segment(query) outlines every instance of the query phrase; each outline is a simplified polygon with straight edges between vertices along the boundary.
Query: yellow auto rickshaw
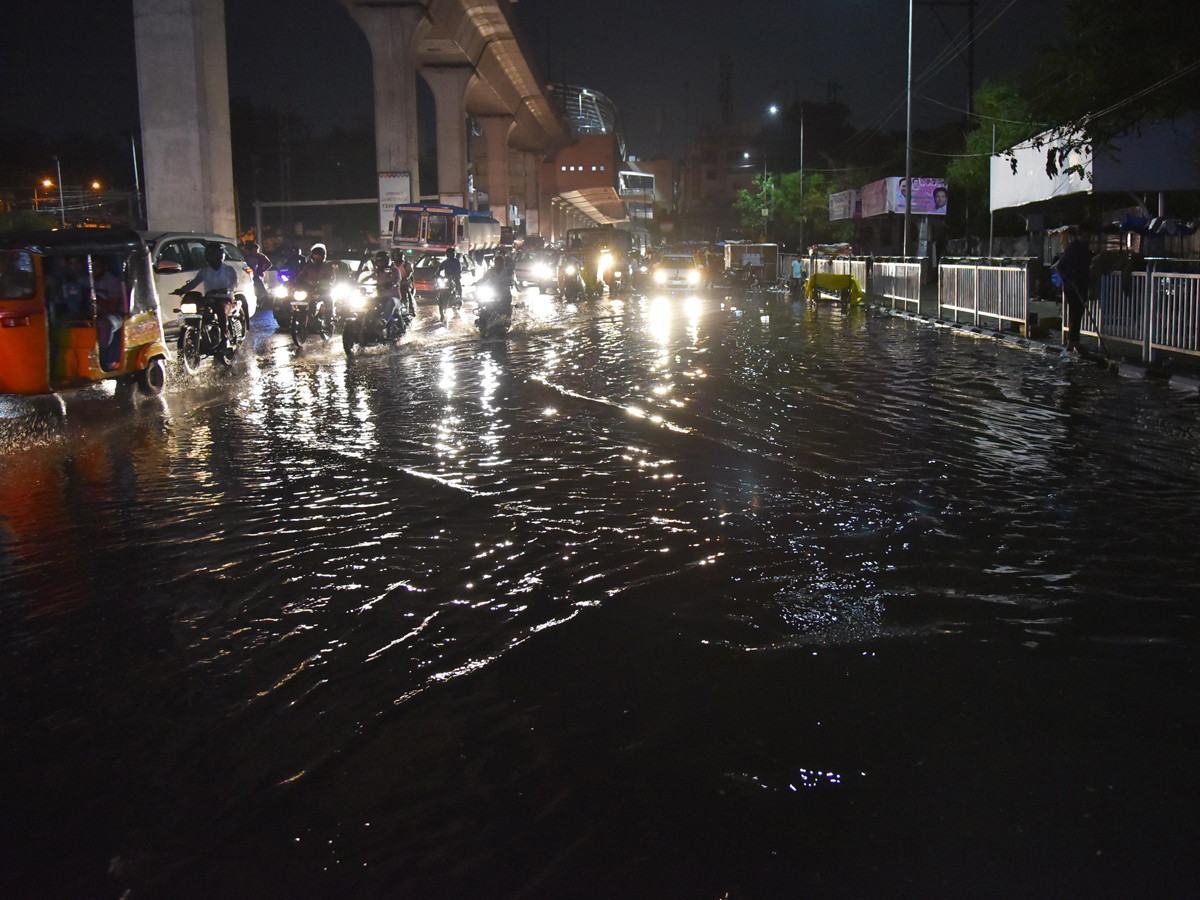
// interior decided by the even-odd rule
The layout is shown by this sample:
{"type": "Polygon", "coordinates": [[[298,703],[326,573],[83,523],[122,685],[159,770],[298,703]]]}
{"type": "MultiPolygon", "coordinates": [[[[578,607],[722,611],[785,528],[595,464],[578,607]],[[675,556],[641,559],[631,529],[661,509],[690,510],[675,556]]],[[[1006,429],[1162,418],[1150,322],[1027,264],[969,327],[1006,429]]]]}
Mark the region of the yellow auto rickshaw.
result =
{"type": "Polygon", "coordinates": [[[128,230],[97,228],[31,233],[0,233],[0,393],[34,395],[75,389],[112,378],[125,388],[139,387],[145,394],[157,394],[164,388],[167,352],[148,252],[140,236],[128,230]]]}

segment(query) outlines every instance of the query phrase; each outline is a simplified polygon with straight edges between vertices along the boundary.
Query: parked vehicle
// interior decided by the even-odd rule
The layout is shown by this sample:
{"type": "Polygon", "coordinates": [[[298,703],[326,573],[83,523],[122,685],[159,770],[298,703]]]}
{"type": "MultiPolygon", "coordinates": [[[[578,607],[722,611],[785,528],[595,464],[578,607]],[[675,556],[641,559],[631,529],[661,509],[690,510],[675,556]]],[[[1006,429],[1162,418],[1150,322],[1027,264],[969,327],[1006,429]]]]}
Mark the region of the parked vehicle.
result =
{"type": "Polygon", "coordinates": [[[105,380],[116,380],[122,390],[136,386],[149,395],[164,389],[167,349],[148,248],[138,234],[127,230],[95,228],[49,232],[0,234],[0,393],[38,395],[83,387],[105,380]]]}
{"type": "Polygon", "coordinates": [[[229,294],[213,292],[206,294],[196,291],[185,293],[177,311],[181,324],[178,340],[178,348],[184,369],[190,374],[198,372],[203,358],[209,356],[227,367],[232,365],[237,349],[249,331],[241,305],[229,294]],[[221,316],[227,321],[227,337],[222,339],[221,316]]]}
{"type": "Polygon", "coordinates": [[[410,320],[407,309],[399,309],[399,302],[392,296],[365,292],[360,289],[353,289],[346,301],[346,320],[342,335],[343,348],[348,356],[353,356],[357,349],[380,345],[394,345],[403,335],[409,326],[410,320]]]}
{"type": "MultiPolygon", "coordinates": [[[[238,278],[234,299],[242,305],[246,321],[250,320],[257,313],[257,299],[252,268],[247,264],[241,248],[233,238],[221,235],[184,232],[144,232],[143,237],[151,255],[156,289],[160,297],[166,296],[184,285],[205,266],[205,246],[210,243],[218,243],[225,252],[225,261],[236,270],[238,278]]],[[[173,312],[164,316],[163,327],[168,336],[176,335],[182,324],[173,312]]]]}

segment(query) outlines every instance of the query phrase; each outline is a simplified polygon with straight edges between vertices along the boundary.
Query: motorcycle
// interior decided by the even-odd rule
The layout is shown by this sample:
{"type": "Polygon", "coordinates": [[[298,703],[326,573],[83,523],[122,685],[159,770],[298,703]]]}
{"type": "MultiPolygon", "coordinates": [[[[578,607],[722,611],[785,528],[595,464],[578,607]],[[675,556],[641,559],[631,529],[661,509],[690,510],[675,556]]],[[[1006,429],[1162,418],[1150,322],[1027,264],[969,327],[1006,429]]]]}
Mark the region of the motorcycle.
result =
{"type": "Polygon", "coordinates": [[[291,297],[290,333],[296,348],[303,346],[309,334],[317,334],[326,342],[332,337],[334,330],[335,302],[338,294],[348,294],[348,287],[343,284],[336,284],[331,287],[317,288],[310,292],[302,289],[292,290],[291,297]]]}
{"type": "Polygon", "coordinates": [[[178,339],[178,348],[184,369],[190,374],[198,373],[203,356],[211,356],[228,368],[232,365],[237,348],[248,333],[243,306],[227,294],[214,292],[204,295],[195,290],[184,295],[177,311],[180,315],[181,327],[178,339]],[[227,339],[223,342],[218,310],[224,311],[228,332],[227,339]]]}
{"type": "Polygon", "coordinates": [[[575,257],[564,261],[561,294],[562,298],[569,302],[577,302],[583,298],[586,291],[580,262],[575,257]]]}
{"type": "Polygon", "coordinates": [[[461,310],[462,304],[461,288],[454,284],[451,279],[444,275],[440,274],[436,278],[435,287],[440,319],[444,324],[447,309],[461,310]]]}
{"type": "Polygon", "coordinates": [[[487,283],[476,286],[475,297],[477,304],[477,319],[476,324],[480,332],[481,338],[500,336],[506,333],[511,326],[512,310],[511,290],[487,283]]]}
{"type": "Polygon", "coordinates": [[[348,313],[342,335],[343,348],[348,356],[353,356],[356,348],[388,344],[394,346],[406,331],[410,323],[410,313],[405,305],[396,310],[394,299],[389,295],[365,294],[360,290],[353,290],[347,299],[348,313]]]}

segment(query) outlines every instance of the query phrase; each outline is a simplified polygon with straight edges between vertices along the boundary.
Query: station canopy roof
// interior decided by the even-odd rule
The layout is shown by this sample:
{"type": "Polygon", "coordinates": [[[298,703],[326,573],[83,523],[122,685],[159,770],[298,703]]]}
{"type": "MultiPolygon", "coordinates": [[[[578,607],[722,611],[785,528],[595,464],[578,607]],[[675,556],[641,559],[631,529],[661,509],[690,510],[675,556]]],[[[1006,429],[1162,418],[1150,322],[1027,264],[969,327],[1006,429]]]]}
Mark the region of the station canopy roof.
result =
{"type": "Polygon", "coordinates": [[[1052,139],[1048,132],[1015,147],[1016,172],[1007,154],[990,159],[991,183],[990,207],[993,211],[1039,202],[1074,193],[1200,191],[1200,119],[1192,118],[1146,124],[1137,131],[1118,138],[1102,153],[1096,154],[1085,144],[1070,153],[1054,178],[1046,173],[1047,154],[1067,144],[1064,139],[1052,139]]]}

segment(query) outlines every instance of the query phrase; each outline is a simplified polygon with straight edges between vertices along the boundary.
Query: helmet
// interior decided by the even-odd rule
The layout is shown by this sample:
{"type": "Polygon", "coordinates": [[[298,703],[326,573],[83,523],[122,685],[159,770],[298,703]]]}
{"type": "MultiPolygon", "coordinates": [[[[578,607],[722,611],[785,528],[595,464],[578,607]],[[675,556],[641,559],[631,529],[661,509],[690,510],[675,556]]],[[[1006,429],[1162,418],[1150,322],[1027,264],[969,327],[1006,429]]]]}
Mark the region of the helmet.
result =
{"type": "Polygon", "coordinates": [[[376,265],[382,265],[387,266],[390,262],[390,257],[387,251],[381,250],[374,254],[373,260],[376,265]]]}
{"type": "Polygon", "coordinates": [[[314,244],[310,250],[310,256],[315,254],[319,251],[323,257],[327,257],[327,246],[319,242],[314,244]]]}

